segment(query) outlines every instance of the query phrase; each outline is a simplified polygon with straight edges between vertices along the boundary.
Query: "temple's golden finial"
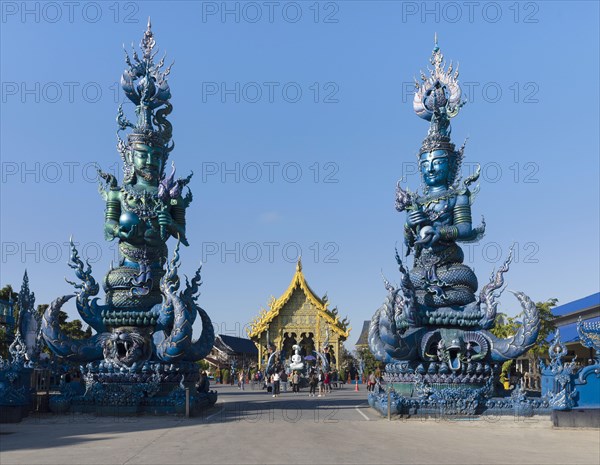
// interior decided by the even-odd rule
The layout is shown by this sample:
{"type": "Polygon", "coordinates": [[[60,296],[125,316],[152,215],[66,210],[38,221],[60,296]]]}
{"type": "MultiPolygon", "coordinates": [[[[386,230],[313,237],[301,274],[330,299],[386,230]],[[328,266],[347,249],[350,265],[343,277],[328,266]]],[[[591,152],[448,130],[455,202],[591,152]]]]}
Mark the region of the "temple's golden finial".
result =
{"type": "Polygon", "coordinates": [[[297,272],[301,272],[302,270],[302,268],[301,255],[298,259],[296,269],[297,272]]]}

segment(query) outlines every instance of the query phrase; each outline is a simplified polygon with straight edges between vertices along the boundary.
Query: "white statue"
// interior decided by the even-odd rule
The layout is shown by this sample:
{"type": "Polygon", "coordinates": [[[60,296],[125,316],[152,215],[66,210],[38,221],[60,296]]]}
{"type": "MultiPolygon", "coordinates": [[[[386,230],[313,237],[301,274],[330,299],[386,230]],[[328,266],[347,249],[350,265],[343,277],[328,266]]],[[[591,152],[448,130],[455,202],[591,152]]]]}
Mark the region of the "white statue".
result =
{"type": "Polygon", "coordinates": [[[301,348],[298,344],[292,346],[294,353],[291,358],[292,361],[290,365],[290,369],[295,370],[301,370],[304,368],[304,364],[302,361],[302,357],[299,353],[299,352],[301,348]]]}

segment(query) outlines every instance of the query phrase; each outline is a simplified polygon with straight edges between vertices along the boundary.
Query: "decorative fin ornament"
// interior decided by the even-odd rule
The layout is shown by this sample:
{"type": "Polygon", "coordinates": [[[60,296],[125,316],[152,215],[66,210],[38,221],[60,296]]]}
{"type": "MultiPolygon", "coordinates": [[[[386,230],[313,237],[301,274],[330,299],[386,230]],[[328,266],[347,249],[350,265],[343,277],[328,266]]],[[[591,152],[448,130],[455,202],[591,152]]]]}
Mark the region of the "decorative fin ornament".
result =
{"type": "Polygon", "coordinates": [[[581,341],[582,345],[591,349],[594,349],[599,363],[600,365],[600,321],[583,322],[580,316],[577,325],[577,331],[581,341]]]}

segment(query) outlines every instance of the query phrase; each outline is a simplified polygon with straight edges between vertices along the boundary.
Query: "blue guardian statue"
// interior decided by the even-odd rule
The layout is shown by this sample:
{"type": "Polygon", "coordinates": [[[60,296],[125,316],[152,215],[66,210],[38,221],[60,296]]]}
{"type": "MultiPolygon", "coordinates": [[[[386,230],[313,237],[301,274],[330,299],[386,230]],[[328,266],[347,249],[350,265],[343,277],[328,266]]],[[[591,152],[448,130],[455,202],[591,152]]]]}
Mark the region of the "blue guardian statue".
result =
{"type": "MultiPolygon", "coordinates": [[[[46,342],[55,354],[67,360],[84,364],[82,368],[86,378],[86,393],[82,398],[73,400],[72,404],[88,405],[127,406],[135,410],[172,412],[181,402],[183,389],[195,386],[200,376],[196,362],[209,354],[214,342],[214,330],[209,316],[197,303],[200,280],[200,268],[182,292],[178,292],[181,283],[178,274],[180,244],[188,245],[186,234],[186,210],[192,199],[190,190],[184,191],[192,176],[176,180],[174,164],[170,175],[165,174],[166,163],[174,145],[171,140],[172,126],[167,117],[172,111],[170,86],[167,81],[171,66],[164,69],[164,57],[157,63],[154,36],[149,22],[140,44],[141,55],[134,49],[131,57],[125,53],[127,67],[120,80],[126,96],[134,104],[137,121],[133,123],[127,120],[121,106],[118,111],[118,149],[124,164],[123,186],[119,186],[114,175],[99,171],[102,182],[99,191],[106,203],[104,231],[107,240],[117,240],[120,256],[117,266],[112,266],[103,281],[106,303],[98,305],[99,284],[92,278],[90,265],[85,266],[72,243],[70,263],[81,283],[74,283],[77,309],[83,320],[97,332],[87,340],[72,340],[60,331],[58,315],[63,304],[74,296],[69,295],[58,298],[50,306],[43,317],[42,330],[46,342]],[[197,341],[192,338],[192,326],[197,316],[201,318],[202,331],[197,341]],[[177,241],[172,259],[168,258],[167,242],[171,237],[177,241]],[[127,129],[131,130],[124,141],[119,134],[127,129]]],[[[204,405],[216,402],[216,393],[193,394],[192,401],[204,405]]]]}
{"type": "MultiPolygon", "coordinates": [[[[466,389],[477,393],[476,397],[493,391],[493,381],[499,363],[516,357],[528,350],[536,340],[539,328],[539,319],[535,305],[524,293],[514,293],[524,309],[524,323],[516,334],[506,339],[499,339],[488,330],[494,325],[499,294],[504,283],[503,275],[508,269],[512,253],[477,295],[478,281],[472,269],[463,263],[464,255],[459,243],[479,241],[485,232],[485,222],[477,226],[473,225],[472,208],[478,189],[472,186],[479,178],[479,167],[473,175],[463,180],[460,175],[465,146],[457,150],[451,140],[450,119],[457,116],[463,104],[458,78],[458,65],[455,70],[452,63],[447,67],[436,40],[428,76],[421,72],[421,83],[417,83],[413,106],[417,115],[431,124],[418,154],[419,169],[422,182],[422,194],[396,186],[396,210],[407,213],[403,236],[408,255],[413,254],[415,266],[408,272],[397,253],[397,260],[402,277],[399,290],[384,281],[389,294],[384,304],[375,314],[370,324],[369,345],[376,358],[386,364],[386,381],[395,387],[398,393],[409,397],[422,392],[421,403],[432,395],[440,395],[441,389],[448,395],[456,395],[457,390],[466,389]]],[[[370,401],[379,402],[374,393],[370,401]]]]}

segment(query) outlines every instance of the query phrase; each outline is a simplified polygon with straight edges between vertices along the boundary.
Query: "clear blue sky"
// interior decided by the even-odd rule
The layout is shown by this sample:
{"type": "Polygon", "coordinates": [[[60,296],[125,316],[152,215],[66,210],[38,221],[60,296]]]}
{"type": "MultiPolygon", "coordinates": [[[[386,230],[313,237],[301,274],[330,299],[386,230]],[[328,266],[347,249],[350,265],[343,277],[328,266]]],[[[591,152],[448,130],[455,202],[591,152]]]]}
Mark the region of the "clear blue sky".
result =
{"type": "MultiPolygon", "coordinates": [[[[188,236],[192,245],[182,252],[182,270],[189,274],[205,258],[201,302],[221,331],[234,335],[259,312],[271,294],[279,296],[291,281],[298,245],[302,250],[305,274],[312,287],[350,318],[353,329],[348,346],[353,346],[365,318],[369,320],[386,295],[379,272],[398,282],[393,246],[401,244],[404,216],[394,211],[394,184],[404,173],[411,190],[419,186],[414,158],[428,126],[413,113],[410,83],[428,63],[436,31],[446,59],[460,62],[461,81],[469,102],[453,122],[453,139],[458,146],[467,136],[466,170],[479,161],[484,167],[480,193],[473,207],[474,219],[485,215],[488,231],[480,246],[466,251],[482,285],[516,242],[518,255],[507,277],[509,289],[522,290],[538,301],[556,296],[561,304],[599,291],[599,58],[598,2],[453,3],[421,2],[324,2],[228,3],[224,13],[221,2],[162,2],[156,1],[67,5],[60,3],[30,2],[24,12],[22,2],[2,2],[1,35],[1,229],[2,255],[0,284],[18,287],[26,267],[39,304],[71,291],[63,276],[72,277],[65,244],[71,234],[93,260],[95,279],[101,280],[114,254],[114,245],[103,241],[103,203],[96,190],[92,163],[120,174],[120,158],[115,148],[116,110],[124,95],[114,88],[124,68],[122,44],[138,43],[150,15],[158,45],[175,63],[171,76],[175,149],[171,156],[181,176],[195,172],[191,185],[195,198],[188,211],[188,236]]],[[[517,303],[508,293],[502,298],[501,311],[515,313],[517,303]]]]}

